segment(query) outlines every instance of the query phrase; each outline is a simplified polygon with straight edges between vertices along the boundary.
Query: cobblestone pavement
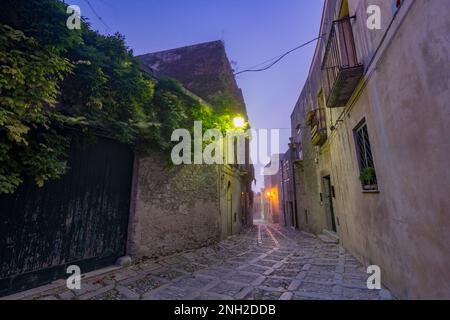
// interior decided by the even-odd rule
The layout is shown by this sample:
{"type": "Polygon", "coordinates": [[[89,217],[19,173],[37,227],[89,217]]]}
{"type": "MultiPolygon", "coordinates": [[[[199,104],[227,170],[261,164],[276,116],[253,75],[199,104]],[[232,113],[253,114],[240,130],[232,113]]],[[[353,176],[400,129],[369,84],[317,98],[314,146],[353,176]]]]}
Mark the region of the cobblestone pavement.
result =
{"type": "Polygon", "coordinates": [[[275,225],[256,225],[245,233],[205,248],[187,252],[156,261],[152,260],[142,261],[129,267],[120,269],[107,274],[83,280],[81,290],[71,291],[62,287],[33,297],[31,299],[61,299],[65,300],[76,299],[106,299],[110,300],[131,299],[149,299],[226,300],[234,299],[261,300],[348,299],[392,299],[388,290],[368,290],[366,286],[367,275],[356,259],[337,245],[323,243],[314,236],[275,225]]]}

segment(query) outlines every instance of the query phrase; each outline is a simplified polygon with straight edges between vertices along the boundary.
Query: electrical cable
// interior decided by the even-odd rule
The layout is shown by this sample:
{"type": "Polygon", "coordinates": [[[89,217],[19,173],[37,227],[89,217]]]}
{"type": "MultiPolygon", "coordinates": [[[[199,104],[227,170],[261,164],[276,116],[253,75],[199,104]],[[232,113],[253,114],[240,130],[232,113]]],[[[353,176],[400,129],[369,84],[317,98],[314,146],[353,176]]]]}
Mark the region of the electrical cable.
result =
{"type": "Polygon", "coordinates": [[[110,29],[110,27],[108,25],[103,19],[97,12],[92,5],[89,0],[84,0],[88,5],[91,10],[97,18],[107,29],[106,31],[108,32],[110,29]]]}
{"type": "Polygon", "coordinates": [[[321,35],[312,40],[311,40],[296,47],[279,56],[278,57],[267,60],[267,61],[255,66],[245,70],[237,72],[234,74],[235,76],[241,74],[249,72],[260,72],[265,71],[271,68],[279,62],[284,58],[291,53],[304,47],[322,38],[323,35],[321,35]],[[276,60],[267,66],[262,68],[256,69],[252,69],[254,68],[274,60],[275,59],[277,59],[276,60]]]}

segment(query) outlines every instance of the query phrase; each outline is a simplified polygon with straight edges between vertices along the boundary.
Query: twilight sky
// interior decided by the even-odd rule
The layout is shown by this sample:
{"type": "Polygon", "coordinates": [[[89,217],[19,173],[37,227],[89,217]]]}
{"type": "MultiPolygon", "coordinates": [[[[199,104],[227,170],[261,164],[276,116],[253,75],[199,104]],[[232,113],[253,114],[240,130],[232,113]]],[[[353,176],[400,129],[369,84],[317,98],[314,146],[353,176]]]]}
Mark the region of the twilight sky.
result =
{"type": "MultiPolygon", "coordinates": [[[[229,59],[236,63],[235,67],[237,71],[251,67],[278,56],[291,49],[318,36],[323,4],[323,0],[90,0],[92,7],[108,27],[108,29],[96,16],[85,0],[65,0],[66,3],[80,6],[82,15],[88,18],[94,28],[103,34],[119,32],[125,36],[128,46],[133,49],[135,55],[147,53],[215,40],[224,40],[229,59]]],[[[290,134],[290,116],[307,76],[315,45],[314,43],[291,54],[271,69],[265,72],[241,74],[237,78],[238,84],[242,88],[251,124],[253,128],[280,129],[280,152],[285,153],[290,134]]],[[[263,177],[258,174],[260,166],[256,166],[257,180],[255,191],[263,187],[263,177]]]]}

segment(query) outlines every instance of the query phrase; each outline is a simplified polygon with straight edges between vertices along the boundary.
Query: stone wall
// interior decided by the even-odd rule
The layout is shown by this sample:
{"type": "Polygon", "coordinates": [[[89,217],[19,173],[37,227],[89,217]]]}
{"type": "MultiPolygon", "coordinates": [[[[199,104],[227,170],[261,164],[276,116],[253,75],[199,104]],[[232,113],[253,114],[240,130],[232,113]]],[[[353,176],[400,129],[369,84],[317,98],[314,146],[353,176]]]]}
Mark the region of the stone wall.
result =
{"type": "MultiPolygon", "coordinates": [[[[229,229],[233,235],[241,232],[244,227],[245,216],[246,212],[243,206],[243,198],[247,190],[245,177],[241,177],[236,167],[222,165],[199,165],[169,166],[169,162],[158,153],[136,156],[134,168],[133,195],[130,217],[129,229],[128,254],[134,257],[159,257],[208,245],[230,236],[229,229]]],[[[252,225],[252,221],[247,221],[248,225],[252,225]]]]}
{"type": "Polygon", "coordinates": [[[181,82],[186,89],[197,95],[215,107],[220,107],[217,103],[217,98],[223,95],[233,98],[233,102],[227,100],[227,107],[232,108],[234,112],[240,113],[246,117],[247,115],[246,108],[241,89],[238,86],[234,77],[234,73],[226,54],[224,42],[220,41],[213,41],[164,51],[146,54],[138,57],[148,69],[158,77],[168,77],[176,79],[181,82]]]}
{"type": "Polygon", "coordinates": [[[154,154],[138,157],[135,166],[134,196],[129,231],[129,254],[138,257],[153,257],[166,255],[185,250],[197,248],[220,240],[221,234],[221,215],[219,207],[218,182],[218,166],[192,165],[168,167],[167,161],[158,154],[154,154]]]}

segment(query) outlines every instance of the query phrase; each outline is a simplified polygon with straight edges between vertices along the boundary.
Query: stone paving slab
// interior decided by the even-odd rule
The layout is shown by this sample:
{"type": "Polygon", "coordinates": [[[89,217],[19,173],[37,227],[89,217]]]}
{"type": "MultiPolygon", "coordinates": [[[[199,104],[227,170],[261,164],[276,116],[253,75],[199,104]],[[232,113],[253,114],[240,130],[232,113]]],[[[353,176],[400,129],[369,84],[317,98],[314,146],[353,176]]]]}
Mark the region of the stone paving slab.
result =
{"type": "Polygon", "coordinates": [[[81,290],[68,290],[63,286],[47,287],[44,293],[35,288],[27,295],[22,293],[14,296],[20,299],[53,300],[188,300],[230,300],[234,299],[257,300],[320,300],[337,299],[354,300],[393,299],[388,290],[369,290],[366,286],[367,275],[364,269],[355,258],[338,245],[332,244],[325,244],[312,235],[274,225],[256,225],[240,235],[232,237],[214,245],[157,260],[144,259],[130,266],[119,269],[115,268],[110,272],[83,279],[81,290]],[[258,233],[262,238],[258,242],[258,233]]]}

